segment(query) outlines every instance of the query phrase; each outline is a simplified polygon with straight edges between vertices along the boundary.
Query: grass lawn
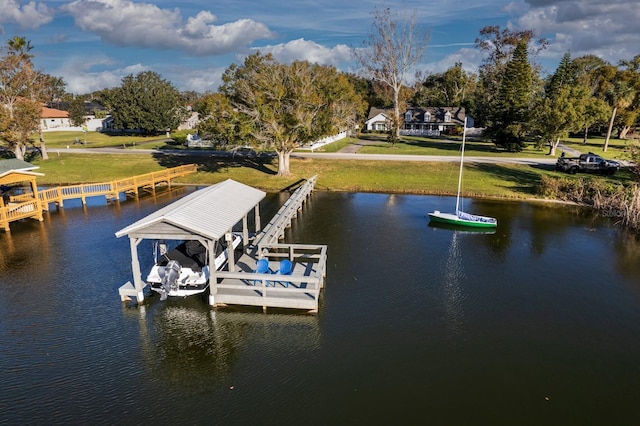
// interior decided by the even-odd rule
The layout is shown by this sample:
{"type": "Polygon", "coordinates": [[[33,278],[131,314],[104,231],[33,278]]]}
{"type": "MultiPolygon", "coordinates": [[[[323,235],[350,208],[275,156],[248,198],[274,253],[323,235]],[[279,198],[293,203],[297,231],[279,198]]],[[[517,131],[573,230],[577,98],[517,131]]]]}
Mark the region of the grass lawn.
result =
{"type": "Polygon", "coordinates": [[[607,151],[603,153],[605,138],[598,136],[590,136],[585,145],[582,138],[571,138],[563,139],[561,143],[569,147],[584,153],[592,152],[605,158],[617,160],[629,160],[630,158],[628,151],[629,147],[634,144],[638,145],[638,141],[629,140],[625,140],[610,138],[607,151]]]}
{"type": "MultiPolygon", "coordinates": [[[[45,136],[49,149],[50,161],[32,160],[46,176],[37,179],[40,185],[60,185],[93,182],[105,182],[190,163],[198,164],[200,172],[177,180],[178,183],[207,185],[230,179],[271,192],[283,190],[314,175],[318,175],[317,190],[431,194],[456,194],[459,162],[410,162],[351,160],[332,160],[291,158],[290,163],[293,178],[276,177],[277,160],[257,158],[220,159],[204,155],[165,156],[160,154],[94,155],[71,154],[55,147],[66,147],[68,139],[73,140],[79,132],[51,132],[45,136]]],[[[469,164],[465,165],[463,192],[466,196],[479,196],[522,199],[538,196],[537,189],[542,175],[549,175],[577,178],[554,170],[552,166],[510,165],[504,164],[469,164]]],[[[393,147],[381,137],[373,147],[362,147],[360,152],[425,155],[459,155],[460,141],[448,141],[441,139],[407,138],[393,147]]],[[[176,147],[151,138],[124,136],[109,136],[90,131],[87,139],[95,141],[87,146],[118,146],[122,143],[131,147],[155,148],[176,147]]],[[[546,157],[546,151],[525,150],[519,154],[497,152],[491,143],[469,140],[467,146],[466,155],[497,156],[546,157]]],[[[603,140],[594,138],[585,146],[580,138],[562,142],[583,152],[593,151],[602,146],[603,140]]],[[[627,147],[625,141],[612,140],[606,158],[619,158],[627,147]]],[[[342,140],[324,147],[323,152],[335,152],[352,142],[352,138],[342,140]]],[[[632,178],[628,172],[622,172],[613,177],[601,177],[614,181],[624,181],[632,178]]]]}
{"type": "MultiPolygon", "coordinates": [[[[90,131],[85,133],[81,131],[52,131],[43,133],[44,140],[48,149],[56,148],[77,147],[86,147],[90,148],[105,147],[130,147],[144,143],[155,142],[166,139],[161,136],[114,135],[111,135],[100,132],[90,131]],[[75,144],[76,137],[81,144],[75,144]]],[[[38,136],[34,135],[33,140],[38,140],[38,136]]]]}
{"type": "MultiPolygon", "coordinates": [[[[277,170],[276,160],[256,160],[252,159],[224,160],[203,156],[177,156],[68,154],[62,151],[60,155],[52,155],[48,161],[33,161],[46,176],[37,179],[40,185],[60,185],[89,182],[104,182],[159,170],[184,164],[195,163],[199,165],[199,173],[178,179],[177,183],[194,184],[213,184],[229,178],[270,192],[280,191],[314,175],[318,175],[317,190],[431,194],[456,194],[459,163],[425,162],[406,162],[351,160],[291,159],[291,169],[294,174],[291,178],[275,177],[277,170]]],[[[536,196],[537,185],[542,174],[558,172],[529,166],[483,164],[465,166],[464,193],[468,196],[483,196],[505,198],[527,198],[536,196]]]]}

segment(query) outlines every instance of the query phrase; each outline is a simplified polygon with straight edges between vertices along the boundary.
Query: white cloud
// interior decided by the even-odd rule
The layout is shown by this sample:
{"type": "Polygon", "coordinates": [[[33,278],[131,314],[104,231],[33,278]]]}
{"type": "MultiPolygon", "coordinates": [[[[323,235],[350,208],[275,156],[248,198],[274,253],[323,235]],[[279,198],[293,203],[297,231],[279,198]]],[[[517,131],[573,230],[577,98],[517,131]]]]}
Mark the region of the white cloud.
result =
{"type": "Polygon", "coordinates": [[[284,44],[265,46],[254,50],[259,50],[263,53],[272,53],[275,59],[281,62],[289,63],[295,60],[305,60],[323,65],[330,65],[337,66],[342,63],[351,61],[351,48],[343,44],[340,44],[332,48],[327,47],[301,38],[284,44]]]}
{"type": "Polygon", "coordinates": [[[35,29],[50,22],[54,17],[55,11],[47,6],[43,3],[37,3],[32,1],[22,6],[15,0],[0,0],[0,23],[14,23],[18,25],[22,28],[26,28],[35,29]]]}
{"type": "Polygon", "coordinates": [[[67,85],[66,90],[70,93],[81,94],[88,93],[106,88],[113,88],[121,85],[123,77],[131,74],[135,75],[143,71],[149,70],[149,68],[139,63],[129,65],[125,67],[117,67],[111,59],[104,57],[99,57],[75,56],[70,58],[63,64],[61,68],[53,71],[52,74],[62,76],[67,85]],[[109,68],[111,69],[97,71],[94,69],[102,69],[109,68]]]}
{"type": "Polygon", "coordinates": [[[135,3],[129,0],[76,0],[60,8],[72,15],[78,27],[84,31],[95,33],[105,41],[114,45],[164,49],[178,49],[185,53],[195,56],[218,55],[244,49],[258,39],[265,39],[273,36],[272,32],[264,24],[248,19],[241,19],[220,25],[212,25],[218,19],[210,12],[202,11],[184,22],[179,9],[163,9],[150,3],[135,3]]]}
{"type": "Polygon", "coordinates": [[[629,59],[640,53],[638,49],[638,38],[640,34],[640,7],[636,0],[525,0],[531,8],[516,21],[519,28],[534,29],[538,33],[550,38],[551,44],[547,52],[543,52],[542,57],[560,57],[564,52],[570,51],[573,58],[588,54],[594,54],[614,64],[623,59],[629,59]]]}

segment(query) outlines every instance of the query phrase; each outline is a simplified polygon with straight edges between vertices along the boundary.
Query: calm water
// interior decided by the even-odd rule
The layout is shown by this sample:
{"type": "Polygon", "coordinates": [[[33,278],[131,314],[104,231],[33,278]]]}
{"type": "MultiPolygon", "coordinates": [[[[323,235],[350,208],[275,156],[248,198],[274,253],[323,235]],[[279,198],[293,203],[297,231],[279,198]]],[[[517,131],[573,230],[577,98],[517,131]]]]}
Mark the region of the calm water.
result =
{"type": "MultiPolygon", "coordinates": [[[[88,209],[68,202],[64,210],[50,213],[43,224],[33,221],[12,226],[11,235],[0,234],[0,424],[424,424],[639,424],[640,413],[640,244],[605,221],[575,209],[475,200],[468,210],[499,218],[496,234],[466,233],[428,226],[427,211],[452,209],[454,199],[442,197],[316,192],[289,232],[296,242],[328,244],[329,261],[326,286],[318,316],[270,313],[249,309],[213,310],[199,297],[162,302],[154,295],[141,307],[120,304],[117,288],[131,277],[128,239],[115,239],[116,231],[184,194],[184,192],[110,205],[97,198],[88,209]]],[[[271,195],[262,208],[264,222],[285,199],[271,195]]]]}

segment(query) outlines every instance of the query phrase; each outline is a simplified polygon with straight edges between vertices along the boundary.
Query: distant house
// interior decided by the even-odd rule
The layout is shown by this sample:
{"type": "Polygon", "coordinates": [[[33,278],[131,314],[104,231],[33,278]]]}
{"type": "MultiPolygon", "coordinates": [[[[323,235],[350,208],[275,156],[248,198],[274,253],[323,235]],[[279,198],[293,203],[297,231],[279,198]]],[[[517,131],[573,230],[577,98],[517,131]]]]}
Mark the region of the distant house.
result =
{"type": "MultiPolygon", "coordinates": [[[[424,108],[408,108],[402,116],[403,122],[400,132],[403,135],[414,135],[437,136],[441,133],[447,133],[449,129],[463,127],[466,114],[465,109],[461,107],[426,107],[424,108]]],[[[388,109],[371,108],[368,119],[365,123],[365,129],[371,131],[388,131],[391,127],[391,123],[392,111],[388,109]]],[[[468,120],[467,127],[473,127],[473,119],[467,116],[468,120]]]]}
{"type": "MultiPolygon", "coordinates": [[[[466,114],[465,109],[461,107],[428,107],[424,108],[410,108],[404,114],[404,123],[401,130],[401,135],[413,135],[438,136],[442,133],[447,133],[450,129],[457,128],[464,126],[466,114]]],[[[473,119],[467,116],[467,127],[473,127],[473,119]]]]}
{"type": "Polygon", "coordinates": [[[187,109],[189,113],[186,119],[179,125],[178,130],[190,130],[196,128],[200,121],[199,115],[197,112],[193,111],[191,106],[189,105],[187,109]]]}
{"type": "Polygon", "coordinates": [[[70,127],[69,112],[61,110],[47,107],[48,106],[42,106],[41,113],[41,125],[43,130],[49,130],[61,128],[66,128],[70,127]]]}
{"type": "Polygon", "coordinates": [[[391,114],[390,110],[375,108],[371,108],[369,114],[368,118],[365,122],[365,130],[370,131],[385,131],[390,130],[391,114]]]}

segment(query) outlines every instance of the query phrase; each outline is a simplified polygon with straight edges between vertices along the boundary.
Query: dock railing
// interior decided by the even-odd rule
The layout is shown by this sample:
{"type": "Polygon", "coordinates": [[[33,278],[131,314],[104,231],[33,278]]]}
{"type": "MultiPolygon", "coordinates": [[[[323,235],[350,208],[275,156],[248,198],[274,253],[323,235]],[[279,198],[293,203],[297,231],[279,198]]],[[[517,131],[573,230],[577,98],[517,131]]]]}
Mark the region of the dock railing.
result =
{"type": "Polygon", "coordinates": [[[56,187],[38,191],[37,196],[30,192],[9,196],[7,204],[0,205],[0,229],[10,232],[9,223],[20,219],[31,218],[43,220],[42,210],[49,211],[49,203],[55,203],[62,207],[65,200],[80,198],[84,206],[87,197],[98,196],[105,196],[109,199],[117,199],[121,192],[137,195],[140,188],[150,188],[154,191],[157,184],[165,182],[169,185],[171,180],[197,171],[197,164],[188,164],[160,171],[102,183],[93,183],[56,187]]]}
{"type": "MultiPolygon", "coordinates": [[[[197,165],[193,164],[189,164],[159,171],[108,182],[83,184],[64,186],[46,189],[38,192],[38,196],[42,204],[42,210],[48,210],[49,203],[56,203],[63,206],[64,200],[80,198],[84,204],[87,197],[98,196],[105,196],[113,199],[117,198],[119,193],[123,192],[127,193],[132,192],[137,194],[139,188],[151,187],[164,182],[169,183],[171,179],[183,176],[197,171],[197,165]]],[[[33,198],[33,194],[19,194],[11,197],[11,201],[22,201],[33,198]]]]}
{"type": "Polygon", "coordinates": [[[314,175],[303,184],[296,189],[270,221],[256,237],[254,241],[254,245],[267,244],[272,244],[277,243],[279,239],[283,237],[286,228],[290,226],[292,218],[296,216],[297,212],[301,209],[304,202],[312,191],[317,180],[317,175],[314,175]]]}
{"type": "Polygon", "coordinates": [[[233,304],[268,307],[305,309],[313,312],[317,311],[321,291],[324,286],[326,276],[327,246],[323,245],[289,244],[260,244],[259,249],[260,257],[267,259],[276,266],[281,259],[288,259],[294,263],[293,272],[289,275],[281,275],[273,273],[258,273],[243,271],[218,271],[215,275],[218,281],[215,285],[214,299],[216,304],[233,304]]]}

